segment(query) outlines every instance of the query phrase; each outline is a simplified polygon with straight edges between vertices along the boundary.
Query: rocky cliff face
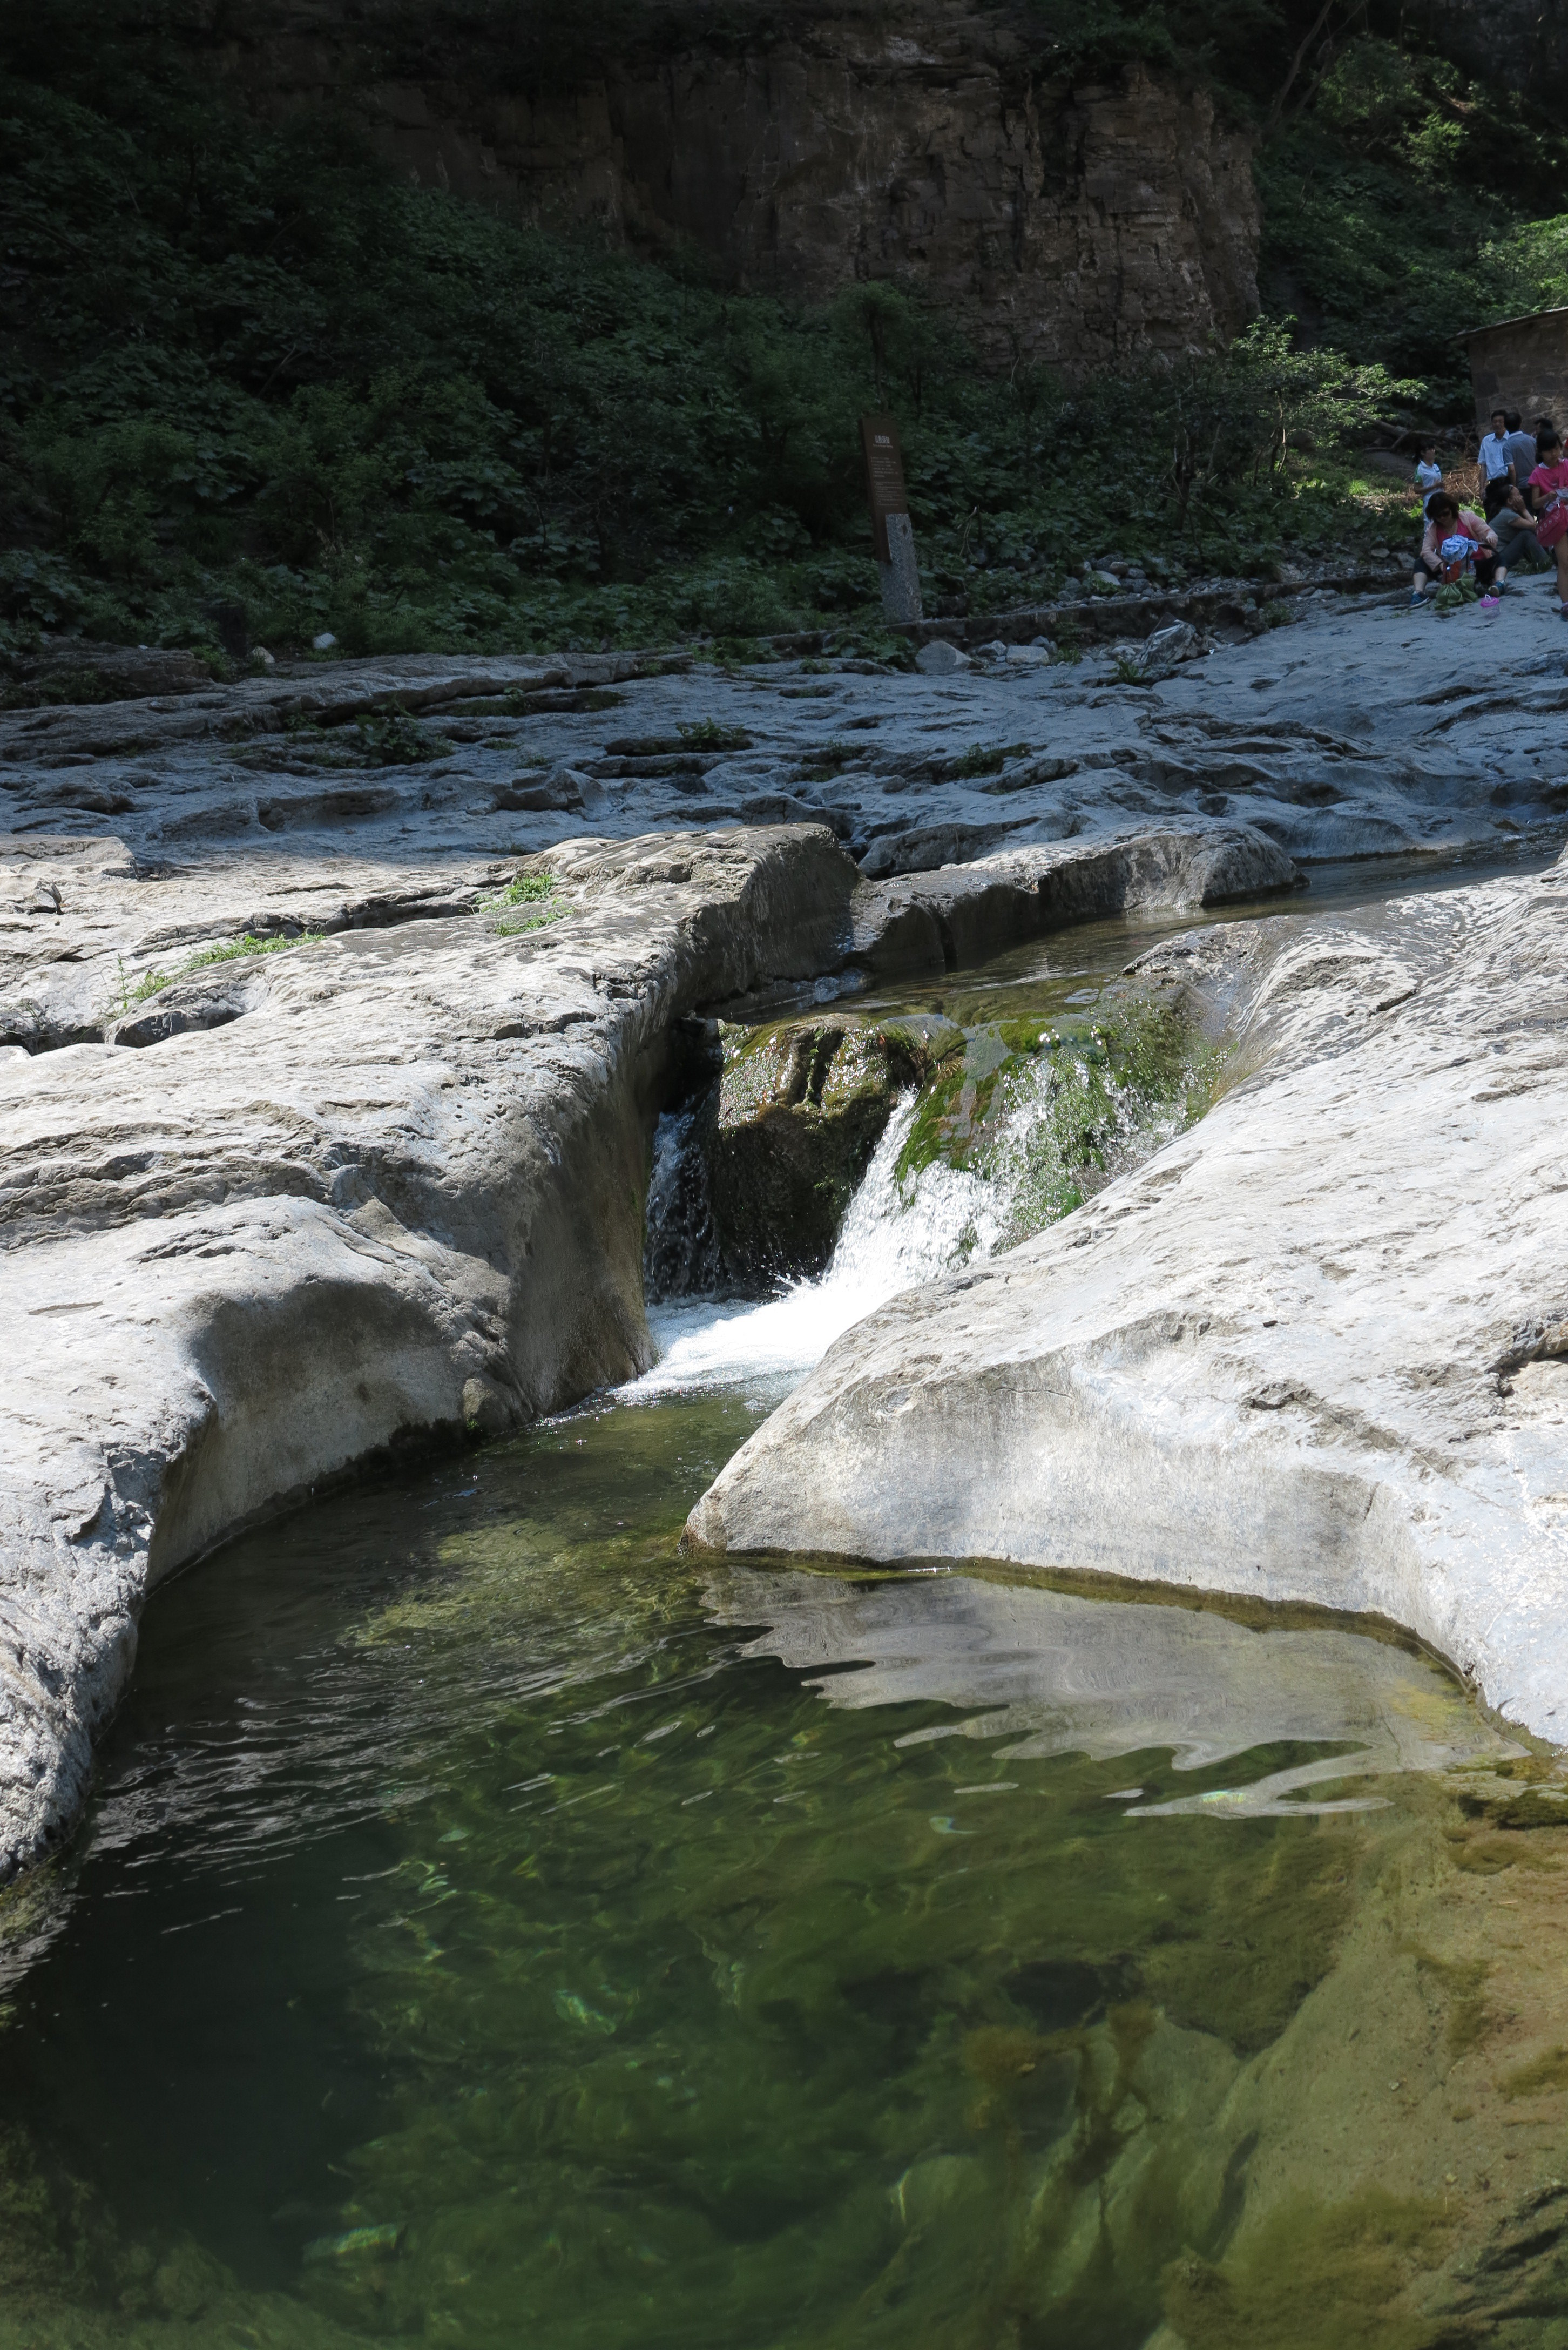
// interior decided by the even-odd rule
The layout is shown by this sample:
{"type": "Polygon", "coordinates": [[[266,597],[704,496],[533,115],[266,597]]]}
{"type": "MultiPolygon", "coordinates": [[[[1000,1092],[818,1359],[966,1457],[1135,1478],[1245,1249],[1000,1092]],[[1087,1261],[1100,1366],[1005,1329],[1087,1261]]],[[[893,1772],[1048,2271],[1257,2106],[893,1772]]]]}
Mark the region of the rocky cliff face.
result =
{"type": "Polygon", "coordinates": [[[265,11],[224,60],[255,102],[286,108],[350,99],[385,153],[410,174],[557,226],[593,222],[642,246],[695,245],[736,286],[816,300],[857,279],[880,278],[936,294],[999,360],[1023,354],[1073,373],[1234,333],[1255,309],[1259,217],[1247,138],[1217,124],[1211,102],[1130,69],[1116,86],[1074,87],[1038,74],[1026,26],[960,0],[913,0],[874,19],[845,10],[809,15],[780,34],[717,49],[695,44],[597,65],[573,84],[531,88],[493,30],[482,46],[455,37],[423,50],[417,78],[370,39],[366,16],[320,5],[268,23],[265,11]]]}

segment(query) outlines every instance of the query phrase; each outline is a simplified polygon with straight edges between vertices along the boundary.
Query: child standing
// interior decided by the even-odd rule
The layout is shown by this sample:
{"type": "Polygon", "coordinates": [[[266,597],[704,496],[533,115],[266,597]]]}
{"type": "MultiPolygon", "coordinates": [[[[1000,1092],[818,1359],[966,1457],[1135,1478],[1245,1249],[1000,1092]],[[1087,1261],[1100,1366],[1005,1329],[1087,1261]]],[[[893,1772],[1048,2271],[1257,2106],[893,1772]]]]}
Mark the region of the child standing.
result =
{"type": "Polygon", "coordinates": [[[1538,462],[1529,479],[1538,522],[1537,544],[1555,558],[1561,618],[1568,622],[1568,467],[1560,436],[1554,428],[1543,424],[1536,433],[1538,462]]]}
{"type": "Polygon", "coordinates": [[[1418,457],[1415,471],[1415,482],[1419,495],[1423,501],[1442,484],[1442,469],[1438,461],[1436,442],[1428,441],[1419,444],[1418,457]]]}

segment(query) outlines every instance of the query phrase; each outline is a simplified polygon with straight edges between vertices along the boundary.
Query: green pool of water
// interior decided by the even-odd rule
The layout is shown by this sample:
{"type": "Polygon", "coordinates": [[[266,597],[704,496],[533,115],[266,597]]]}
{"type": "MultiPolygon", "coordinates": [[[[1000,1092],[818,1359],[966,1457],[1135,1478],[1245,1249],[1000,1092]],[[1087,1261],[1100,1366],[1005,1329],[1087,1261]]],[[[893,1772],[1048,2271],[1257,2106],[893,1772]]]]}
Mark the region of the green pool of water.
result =
{"type": "MultiPolygon", "coordinates": [[[[760,1414],[734,1397],[602,1407],[376,1491],[350,1492],[242,1541],[154,1596],[130,1700],[102,1750],[98,1800],[71,1852],[0,1909],[0,2343],[6,2345],[449,2343],[555,2350],[1139,2350],[1179,2301],[1196,2345],[1193,2278],[1224,2257],[1249,2191],[1259,2106],[1378,1874],[1412,1834],[1433,1774],[1502,1750],[1453,1687],[1422,1659],[1347,1630],[1261,1628],[1183,1608],[1130,1607],[987,1576],[874,1581],[702,1567],[677,1552],[683,1513],[760,1414]]],[[[1287,2325],[1302,2280],[1287,2272],[1274,2295],[1287,2325]]]]}

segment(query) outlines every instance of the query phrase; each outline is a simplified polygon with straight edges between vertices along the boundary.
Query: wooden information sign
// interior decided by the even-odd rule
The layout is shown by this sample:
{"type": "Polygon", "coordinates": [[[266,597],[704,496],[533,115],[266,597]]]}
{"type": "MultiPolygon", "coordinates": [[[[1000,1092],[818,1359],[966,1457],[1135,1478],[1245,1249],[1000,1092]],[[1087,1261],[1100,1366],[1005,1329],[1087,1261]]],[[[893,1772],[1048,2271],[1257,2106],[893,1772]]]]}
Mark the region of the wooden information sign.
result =
{"type": "Polygon", "coordinates": [[[860,422],[876,556],[880,577],[884,615],[897,624],[918,620],[922,617],[919,579],[897,424],[890,413],[864,415],[860,422]]]}
{"type": "Polygon", "coordinates": [[[861,430],[877,559],[886,565],[894,559],[887,528],[889,515],[908,515],[909,509],[897,424],[891,414],[871,414],[861,417],[861,430]]]}

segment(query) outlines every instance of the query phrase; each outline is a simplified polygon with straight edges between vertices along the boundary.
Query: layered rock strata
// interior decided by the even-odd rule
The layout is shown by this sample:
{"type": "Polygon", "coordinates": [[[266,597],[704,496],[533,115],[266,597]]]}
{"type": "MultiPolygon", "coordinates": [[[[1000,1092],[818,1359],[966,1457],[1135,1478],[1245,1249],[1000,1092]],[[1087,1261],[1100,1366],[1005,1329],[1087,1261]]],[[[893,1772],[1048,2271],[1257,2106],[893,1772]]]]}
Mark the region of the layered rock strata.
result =
{"type": "Polygon", "coordinates": [[[255,103],[271,108],[349,107],[362,115],[382,151],[411,178],[558,226],[595,225],[653,249],[694,245],[730,283],[818,301],[859,280],[882,279],[932,295],[1002,360],[1020,353],[1070,372],[1200,346],[1211,333],[1232,334],[1256,311],[1260,221],[1249,134],[1219,123],[1210,98],[1131,68],[1116,82],[1075,86],[1052,71],[1051,52],[1026,12],[935,0],[883,10],[800,8],[786,24],[736,16],[706,41],[670,30],[592,58],[590,40],[546,71],[520,30],[497,22],[434,33],[414,50],[378,7],[344,12],[296,3],[253,12],[223,53],[227,72],[255,103]]]}
{"type": "Polygon", "coordinates": [[[1407,1627],[1455,1663],[1506,1717],[1550,1738],[1568,1721],[1568,1226],[1563,1216],[1562,1136],[1568,1122],[1568,859],[1543,876],[1393,904],[1384,923],[1241,925],[1156,951],[1144,974],[1233,1005],[1236,1082],[1202,1123],[1050,1231],[1007,1255],[893,1302],[848,1335],[732,1461],[691,1516],[691,1539],[713,1550],[825,1553],[873,1561],[986,1558],[1376,1614],[1407,1627]]]}
{"type": "MultiPolygon", "coordinates": [[[[584,831],[620,838],[663,827],[806,820],[830,824],[870,879],[917,874],[1008,847],[1106,840],[1195,820],[1261,830],[1297,862],[1502,847],[1568,814],[1562,728],[1568,670],[1549,583],[1506,604],[1507,661],[1469,660],[1469,624],[1317,594],[1294,601],[1292,625],[1218,648],[1157,683],[1127,683],[1101,655],[1047,666],[995,657],[945,680],[898,673],[850,660],[826,670],[784,659],[734,672],[626,658],[389,660],[300,664],[294,673],[109,704],[0,712],[0,823],[14,837],[19,899],[32,837],[115,836],[144,868],[207,874],[213,886],[205,933],[218,938],[272,910],[301,929],[402,920],[442,889],[472,890],[497,858],[537,851],[584,831]]],[[[55,913],[0,905],[0,1033],[27,1044],[95,1033],[104,991],[88,962],[47,957],[55,913]]],[[[133,985],[173,951],[148,926],[117,945],[133,985]]]]}

